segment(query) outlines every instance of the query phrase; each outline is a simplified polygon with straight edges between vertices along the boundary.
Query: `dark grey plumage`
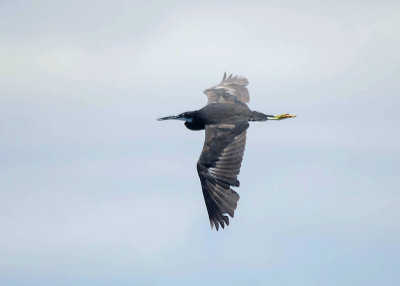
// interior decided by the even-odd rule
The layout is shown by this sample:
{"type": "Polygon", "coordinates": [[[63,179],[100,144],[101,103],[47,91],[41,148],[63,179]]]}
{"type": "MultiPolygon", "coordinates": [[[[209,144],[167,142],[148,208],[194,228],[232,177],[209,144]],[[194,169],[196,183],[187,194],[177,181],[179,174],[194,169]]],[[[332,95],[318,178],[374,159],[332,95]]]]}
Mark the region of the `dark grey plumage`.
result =
{"type": "Polygon", "coordinates": [[[200,110],[189,112],[185,112],[176,116],[163,117],[158,120],[175,119],[184,120],[186,127],[192,130],[205,130],[205,140],[203,149],[197,164],[197,169],[210,221],[211,227],[215,226],[217,230],[229,224],[228,215],[233,217],[240,196],[230,187],[239,187],[238,175],[240,170],[246,143],[246,132],[250,121],[264,121],[268,119],[285,119],[293,116],[286,114],[278,116],[266,115],[262,113],[250,110],[247,106],[249,95],[247,88],[248,80],[241,77],[227,76],[225,72],[222,82],[204,91],[208,98],[207,105],[200,110]]]}
{"type": "Polygon", "coordinates": [[[217,230],[220,224],[223,228],[225,223],[229,226],[229,218],[223,214],[227,214],[233,217],[240,197],[230,186],[239,187],[240,183],[237,178],[239,174],[244,152],[246,140],[246,131],[249,125],[247,121],[242,121],[235,124],[223,124],[207,125],[204,147],[197,164],[197,168],[200,179],[206,205],[210,220],[211,226],[215,225],[217,230]]]}

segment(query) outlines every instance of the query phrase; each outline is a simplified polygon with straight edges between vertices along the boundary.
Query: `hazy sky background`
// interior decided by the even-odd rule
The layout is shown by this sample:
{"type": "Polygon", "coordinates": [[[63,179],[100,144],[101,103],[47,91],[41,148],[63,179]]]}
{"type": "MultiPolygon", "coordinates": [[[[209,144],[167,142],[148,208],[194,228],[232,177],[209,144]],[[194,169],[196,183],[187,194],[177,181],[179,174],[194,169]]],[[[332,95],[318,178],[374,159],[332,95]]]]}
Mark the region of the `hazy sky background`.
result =
{"type": "Polygon", "coordinates": [[[400,188],[399,184],[400,156],[400,1],[23,1],[2,1],[0,10],[0,285],[26,285],[322,285],[400,285],[400,188]],[[156,118],[200,108],[207,102],[203,90],[219,82],[224,71],[249,78],[250,108],[270,114],[290,112],[299,115],[296,119],[278,122],[253,123],[249,130],[238,192],[241,196],[235,216],[228,228],[219,232],[211,231],[195,165],[203,145],[204,133],[188,131],[181,122],[156,122],[156,118]]]}

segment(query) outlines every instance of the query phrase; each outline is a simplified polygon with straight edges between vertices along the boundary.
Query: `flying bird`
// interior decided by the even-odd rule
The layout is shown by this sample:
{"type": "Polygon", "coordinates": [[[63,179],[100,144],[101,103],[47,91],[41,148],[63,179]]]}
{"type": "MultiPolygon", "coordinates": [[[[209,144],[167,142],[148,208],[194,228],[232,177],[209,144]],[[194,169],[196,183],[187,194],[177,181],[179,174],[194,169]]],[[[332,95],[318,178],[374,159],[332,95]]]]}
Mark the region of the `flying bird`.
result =
{"type": "Polygon", "coordinates": [[[295,117],[295,115],[286,114],[276,115],[267,115],[260,112],[250,110],[247,105],[249,102],[248,81],[245,77],[227,76],[225,72],[221,83],[204,91],[208,99],[207,105],[199,110],[184,112],[178,115],[159,118],[158,120],[176,119],[185,121],[184,125],[191,130],[205,130],[205,142],[200,156],[197,163],[197,169],[212,230],[214,224],[216,229],[230,224],[227,214],[233,218],[237,203],[240,197],[231,187],[239,187],[238,175],[240,170],[246,143],[246,134],[250,121],[280,120],[295,117]]]}

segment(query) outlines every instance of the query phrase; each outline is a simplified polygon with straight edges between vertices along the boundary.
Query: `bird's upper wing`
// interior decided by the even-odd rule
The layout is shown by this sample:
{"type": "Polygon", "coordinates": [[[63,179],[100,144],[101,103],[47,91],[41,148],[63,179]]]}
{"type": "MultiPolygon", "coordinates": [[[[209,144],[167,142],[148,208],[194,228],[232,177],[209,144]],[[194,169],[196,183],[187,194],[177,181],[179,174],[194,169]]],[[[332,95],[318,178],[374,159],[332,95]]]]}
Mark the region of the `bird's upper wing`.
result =
{"type": "Polygon", "coordinates": [[[232,103],[241,103],[245,104],[249,103],[249,95],[248,91],[246,87],[248,85],[248,81],[246,78],[234,76],[231,75],[227,77],[225,72],[224,77],[220,84],[217,85],[203,91],[208,97],[208,104],[223,102],[232,103]]]}
{"type": "Polygon", "coordinates": [[[249,125],[247,121],[245,122],[239,122],[232,124],[224,124],[206,125],[205,132],[205,141],[203,149],[197,164],[197,168],[208,213],[210,221],[211,227],[215,224],[217,231],[220,224],[224,229],[224,223],[229,224],[229,218],[223,214],[229,214],[232,218],[239,199],[239,195],[229,187],[233,186],[238,187],[240,182],[237,179],[243,157],[246,140],[246,131],[249,125]]]}

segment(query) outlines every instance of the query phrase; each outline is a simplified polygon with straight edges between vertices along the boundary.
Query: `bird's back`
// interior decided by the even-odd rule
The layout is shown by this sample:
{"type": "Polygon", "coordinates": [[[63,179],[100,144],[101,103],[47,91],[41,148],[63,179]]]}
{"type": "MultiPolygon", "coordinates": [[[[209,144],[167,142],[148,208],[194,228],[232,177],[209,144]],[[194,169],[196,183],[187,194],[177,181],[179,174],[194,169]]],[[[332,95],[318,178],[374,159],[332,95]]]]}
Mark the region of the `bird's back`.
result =
{"type": "Polygon", "coordinates": [[[252,111],[245,105],[240,103],[237,104],[233,103],[212,103],[214,104],[209,104],[204,107],[198,111],[197,116],[203,121],[205,125],[223,123],[232,123],[246,121],[250,119],[252,111]]]}

